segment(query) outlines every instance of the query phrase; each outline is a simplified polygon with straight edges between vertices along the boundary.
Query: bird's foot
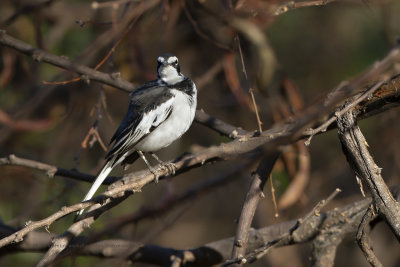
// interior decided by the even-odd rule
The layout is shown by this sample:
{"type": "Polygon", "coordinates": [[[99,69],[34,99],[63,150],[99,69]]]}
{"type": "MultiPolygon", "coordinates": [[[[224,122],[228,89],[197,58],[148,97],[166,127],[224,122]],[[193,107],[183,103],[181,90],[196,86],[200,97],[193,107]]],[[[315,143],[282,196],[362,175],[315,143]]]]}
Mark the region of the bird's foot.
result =
{"type": "Polygon", "coordinates": [[[154,175],[154,182],[157,183],[158,183],[159,178],[158,169],[154,169],[153,167],[149,167],[150,172],[154,175]]]}
{"type": "MultiPolygon", "coordinates": [[[[159,169],[168,171],[166,175],[174,175],[176,171],[177,168],[175,164],[171,162],[168,162],[166,163],[159,159],[156,154],[152,153],[150,154],[158,161],[159,165],[159,169]]],[[[158,181],[157,179],[156,181],[158,181]]]]}
{"type": "Polygon", "coordinates": [[[170,175],[174,175],[176,171],[177,168],[175,164],[170,162],[166,163],[162,162],[163,163],[159,163],[158,169],[150,168],[150,172],[152,172],[154,176],[154,179],[155,183],[158,183],[159,177],[158,171],[161,170],[167,171],[167,176],[170,175]]]}
{"type": "Polygon", "coordinates": [[[176,171],[177,167],[175,166],[177,165],[171,162],[166,162],[168,163],[160,163],[159,167],[164,170],[167,170],[167,175],[174,175],[176,171]]]}

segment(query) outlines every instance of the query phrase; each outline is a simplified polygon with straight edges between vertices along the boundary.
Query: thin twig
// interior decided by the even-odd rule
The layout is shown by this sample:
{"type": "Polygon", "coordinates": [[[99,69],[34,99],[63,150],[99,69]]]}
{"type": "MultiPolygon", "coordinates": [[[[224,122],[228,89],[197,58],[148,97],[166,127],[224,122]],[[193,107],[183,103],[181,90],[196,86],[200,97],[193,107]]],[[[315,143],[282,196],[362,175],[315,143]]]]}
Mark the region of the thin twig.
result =
{"type": "MultiPolygon", "coordinates": [[[[254,94],[254,90],[250,85],[248,91],[251,97],[254,108],[255,113],[259,130],[259,132],[262,132],[262,122],[260,118],[258,109],[255,98],[254,94]]],[[[240,40],[238,34],[236,34],[235,40],[236,40],[240,57],[242,66],[242,71],[245,77],[247,84],[249,84],[248,76],[247,73],[244,61],[243,53],[242,52],[240,40]]]]}
{"type": "Polygon", "coordinates": [[[314,6],[317,6],[326,5],[332,2],[337,1],[335,0],[312,0],[310,1],[303,1],[299,2],[293,1],[289,1],[285,3],[278,6],[273,13],[274,16],[278,16],[283,14],[289,11],[299,8],[314,6]]]}
{"type": "Polygon", "coordinates": [[[274,208],[274,214],[275,218],[278,218],[279,217],[279,213],[277,205],[277,203],[275,194],[275,190],[273,182],[273,177],[271,172],[270,177],[270,182],[271,192],[272,200],[274,208]]]}
{"type": "Polygon", "coordinates": [[[370,244],[370,240],[369,236],[371,228],[370,224],[373,220],[377,218],[377,214],[375,211],[375,207],[371,204],[363,217],[357,231],[356,238],[357,242],[365,257],[370,264],[370,265],[375,267],[379,267],[383,266],[382,264],[376,256],[370,244]]]}
{"type": "MultiPolygon", "coordinates": [[[[0,158],[0,166],[4,166],[8,165],[28,167],[29,168],[42,171],[46,173],[46,175],[52,178],[55,176],[61,176],[70,178],[91,183],[95,180],[96,177],[92,175],[80,172],[76,170],[70,170],[58,167],[48,164],[33,160],[21,158],[12,154],[7,157],[0,158]]],[[[122,177],[118,177],[110,176],[102,183],[107,185],[111,184],[122,177]]]]}
{"type": "Polygon", "coordinates": [[[369,97],[376,91],[384,84],[388,82],[388,79],[386,79],[376,83],[376,84],[366,91],[361,94],[358,98],[353,101],[343,109],[336,111],[334,115],[318,127],[314,129],[310,129],[305,132],[305,134],[309,135],[309,137],[305,143],[307,146],[310,145],[311,140],[313,136],[320,132],[324,132],[332,123],[336,121],[336,119],[344,114],[369,97]]]}

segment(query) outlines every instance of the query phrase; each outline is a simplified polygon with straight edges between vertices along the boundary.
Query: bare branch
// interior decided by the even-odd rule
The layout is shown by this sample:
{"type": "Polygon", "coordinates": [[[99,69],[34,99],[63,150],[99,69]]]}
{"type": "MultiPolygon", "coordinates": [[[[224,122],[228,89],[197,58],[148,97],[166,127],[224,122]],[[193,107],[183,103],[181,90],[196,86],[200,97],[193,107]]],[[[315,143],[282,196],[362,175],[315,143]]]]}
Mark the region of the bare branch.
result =
{"type": "Polygon", "coordinates": [[[383,216],[396,236],[399,241],[400,239],[400,203],[394,199],[381,175],[381,169],[377,166],[368,150],[368,144],[356,122],[357,113],[350,111],[337,119],[339,138],[342,144],[343,151],[351,168],[353,169],[355,175],[361,179],[363,183],[367,185],[371,192],[375,207],[378,213],[383,216]]]}
{"type": "MultiPolygon", "coordinates": [[[[41,162],[28,159],[21,158],[14,155],[9,155],[8,157],[0,158],[0,166],[12,165],[17,166],[21,166],[30,168],[42,171],[46,173],[46,175],[52,178],[55,176],[61,176],[70,178],[91,183],[95,180],[95,176],[88,174],[79,172],[75,170],[69,170],[61,168],[41,162]]],[[[122,177],[118,177],[110,176],[102,183],[109,185],[121,178],[122,177]]]]}
{"type": "Polygon", "coordinates": [[[9,35],[2,29],[0,32],[0,44],[7,46],[16,50],[22,53],[32,57],[35,61],[40,62],[45,62],[82,75],[82,80],[89,82],[91,80],[98,81],[103,83],[129,92],[135,89],[135,86],[131,83],[123,79],[118,76],[112,74],[108,74],[101,72],[80,64],[72,62],[71,60],[64,56],[57,56],[50,53],[46,51],[36,48],[28,44],[9,35]]]}
{"type": "Polygon", "coordinates": [[[158,203],[153,204],[153,206],[148,208],[144,207],[133,213],[117,218],[107,225],[104,229],[99,231],[89,238],[89,243],[98,239],[102,236],[110,234],[116,230],[114,229],[120,229],[124,226],[129,224],[136,223],[146,218],[150,218],[156,216],[160,216],[174,207],[188,201],[199,197],[206,192],[216,187],[224,185],[233,180],[240,177],[239,172],[248,166],[251,162],[251,159],[248,162],[239,164],[233,168],[231,168],[225,172],[195,185],[189,188],[180,194],[169,197],[166,201],[162,200],[158,203]]]}
{"type": "Polygon", "coordinates": [[[311,0],[307,1],[298,1],[300,2],[293,1],[289,1],[280,5],[274,10],[273,15],[278,16],[283,14],[289,11],[300,8],[313,6],[317,6],[326,5],[332,2],[337,1],[335,0],[311,0]]]}
{"type": "Polygon", "coordinates": [[[260,199],[264,197],[263,189],[265,184],[280,153],[273,151],[266,155],[262,160],[254,174],[252,175],[253,177],[250,187],[247,193],[239,219],[234,240],[232,254],[232,259],[242,258],[246,250],[249,234],[250,229],[253,218],[260,199]]]}
{"type": "Polygon", "coordinates": [[[344,108],[336,112],[335,113],[334,115],[321,125],[318,128],[310,130],[310,136],[306,143],[308,146],[310,143],[310,141],[313,136],[318,133],[326,131],[329,126],[330,125],[337,120],[336,119],[336,118],[341,116],[369,97],[371,97],[373,93],[379,89],[383,84],[387,83],[386,79],[385,81],[380,81],[373,86],[368,90],[364,92],[361,96],[357,98],[344,108]]]}
{"type": "Polygon", "coordinates": [[[384,266],[381,263],[374,253],[370,244],[370,240],[369,236],[371,229],[370,223],[377,218],[377,215],[375,211],[374,205],[371,204],[363,217],[358,229],[356,237],[359,246],[368,262],[369,262],[371,266],[378,267],[384,266]]]}
{"type": "Polygon", "coordinates": [[[244,135],[249,134],[247,131],[242,129],[243,128],[233,126],[208,114],[203,111],[205,110],[196,110],[196,122],[197,122],[223,135],[234,139],[244,135]]]}

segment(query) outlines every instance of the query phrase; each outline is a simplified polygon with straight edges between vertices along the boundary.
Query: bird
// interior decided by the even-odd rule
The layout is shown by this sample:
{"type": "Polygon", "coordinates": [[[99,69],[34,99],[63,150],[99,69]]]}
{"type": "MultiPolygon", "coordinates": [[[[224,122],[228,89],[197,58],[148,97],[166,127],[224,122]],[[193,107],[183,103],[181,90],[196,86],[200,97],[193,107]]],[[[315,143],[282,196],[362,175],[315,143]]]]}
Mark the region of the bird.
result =
{"type": "MultiPolygon", "coordinates": [[[[171,54],[161,54],[157,59],[157,79],[145,83],[135,90],[130,95],[130,100],[127,112],[120,125],[111,139],[110,144],[113,144],[105,157],[105,163],[92,186],[84,198],[82,202],[91,199],[97,190],[116,165],[132,164],[137,158],[141,157],[150,171],[154,174],[155,182],[158,182],[158,178],[157,170],[151,167],[144,154],[149,153],[159,162],[159,168],[167,168],[170,173],[174,174],[176,167],[173,163],[164,163],[153,153],[168,146],[173,142],[178,139],[188,130],[192,123],[195,115],[197,100],[197,91],[195,83],[189,78],[185,76],[181,73],[179,62],[177,57],[171,54]]],[[[78,216],[82,214],[84,210],[79,210],[78,216]]]]}

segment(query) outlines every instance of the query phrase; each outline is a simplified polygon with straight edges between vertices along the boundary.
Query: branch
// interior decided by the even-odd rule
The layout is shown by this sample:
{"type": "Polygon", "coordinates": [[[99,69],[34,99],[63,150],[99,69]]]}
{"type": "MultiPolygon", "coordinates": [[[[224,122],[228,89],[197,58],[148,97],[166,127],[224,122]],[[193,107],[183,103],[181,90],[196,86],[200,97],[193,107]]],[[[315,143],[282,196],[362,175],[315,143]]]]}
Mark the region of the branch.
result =
{"type": "Polygon", "coordinates": [[[0,44],[7,46],[16,50],[22,53],[32,57],[35,61],[40,62],[45,62],[55,66],[60,67],[69,71],[75,72],[81,75],[81,79],[88,83],[92,80],[100,82],[120,89],[129,92],[135,89],[135,86],[131,83],[127,81],[120,78],[119,74],[109,74],[101,72],[80,64],[73,62],[65,56],[57,56],[50,53],[46,51],[36,48],[30,45],[7,34],[5,30],[0,30],[0,44]]]}
{"type": "Polygon", "coordinates": [[[37,267],[47,266],[54,262],[54,261],[59,255],[62,252],[69,246],[74,245],[70,243],[87,228],[103,213],[108,210],[122,202],[132,194],[132,192],[126,192],[125,195],[119,197],[115,197],[112,202],[108,199],[104,201],[102,206],[93,211],[90,215],[74,223],[62,234],[58,236],[52,240],[52,244],[40,261],[37,265],[37,267]]]}
{"type": "Polygon", "coordinates": [[[365,257],[370,264],[372,266],[377,267],[381,267],[383,266],[381,262],[379,260],[374,253],[370,244],[370,240],[369,236],[371,229],[370,223],[377,218],[377,214],[375,213],[375,209],[373,205],[371,204],[363,217],[358,229],[356,237],[357,242],[365,257]]]}
{"type": "Polygon", "coordinates": [[[274,9],[272,13],[274,16],[278,16],[283,14],[289,11],[300,8],[313,6],[317,6],[326,5],[332,2],[334,2],[337,0],[310,0],[306,1],[301,1],[297,2],[293,1],[289,1],[285,3],[281,4],[274,9]]]}
{"type": "Polygon", "coordinates": [[[380,88],[384,83],[385,85],[385,81],[380,81],[366,91],[359,97],[358,97],[353,101],[342,109],[338,111],[325,122],[317,128],[312,130],[311,129],[310,136],[307,142],[309,143],[312,137],[317,133],[325,131],[332,123],[336,121],[336,118],[341,116],[369,97],[380,88]]]}
{"type": "Polygon", "coordinates": [[[263,189],[265,184],[269,177],[273,167],[280,154],[281,153],[273,151],[264,157],[260,163],[255,173],[252,175],[253,177],[250,187],[247,193],[239,219],[234,240],[232,254],[232,259],[242,258],[246,250],[249,234],[250,229],[253,218],[260,199],[264,197],[263,189]]]}
{"type": "Polygon", "coordinates": [[[366,140],[356,122],[357,113],[350,111],[337,119],[338,127],[338,132],[339,138],[342,144],[343,151],[349,164],[356,176],[360,178],[364,184],[366,184],[371,191],[373,202],[378,213],[383,216],[396,236],[399,241],[400,239],[400,203],[394,199],[381,175],[381,169],[377,166],[368,150],[368,145],[366,140]]]}
{"type": "Polygon", "coordinates": [[[223,135],[234,139],[250,133],[243,129],[242,128],[233,126],[206,113],[202,110],[196,110],[196,122],[197,122],[223,135]]]}
{"type": "MultiPolygon", "coordinates": [[[[95,180],[96,176],[84,173],[79,172],[75,170],[70,170],[61,168],[41,162],[28,159],[21,158],[12,154],[7,157],[0,158],[0,166],[4,165],[4,166],[8,165],[21,166],[42,171],[46,173],[49,178],[53,178],[55,176],[61,176],[70,178],[91,183],[95,180]]],[[[119,177],[110,176],[102,183],[108,185],[113,183],[121,178],[119,177]]]]}
{"type": "Polygon", "coordinates": [[[251,164],[252,160],[249,160],[244,163],[240,163],[218,175],[194,185],[187,189],[183,193],[171,196],[167,200],[161,199],[158,203],[154,203],[152,207],[145,207],[138,210],[131,214],[116,218],[112,222],[107,224],[104,229],[97,232],[89,238],[89,243],[97,240],[102,236],[111,234],[115,232],[115,229],[120,229],[126,225],[136,223],[144,219],[158,217],[169,211],[174,207],[200,197],[199,196],[212,189],[226,184],[241,176],[237,174],[251,164]]]}

